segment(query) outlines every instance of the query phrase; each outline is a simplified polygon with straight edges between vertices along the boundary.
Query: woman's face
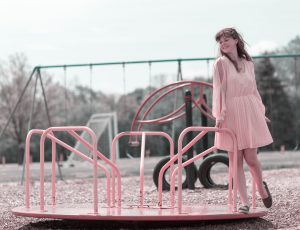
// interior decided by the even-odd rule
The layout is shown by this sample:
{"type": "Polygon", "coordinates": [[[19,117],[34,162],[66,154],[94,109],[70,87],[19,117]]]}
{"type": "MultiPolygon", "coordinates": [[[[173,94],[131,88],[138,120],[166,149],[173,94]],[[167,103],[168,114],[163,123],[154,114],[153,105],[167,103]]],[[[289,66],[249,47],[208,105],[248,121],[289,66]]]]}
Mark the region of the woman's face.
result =
{"type": "Polygon", "coordinates": [[[237,39],[234,39],[231,37],[222,36],[219,41],[220,49],[222,52],[227,54],[232,53],[237,49],[236,45],[238,41],[237,39]]]}

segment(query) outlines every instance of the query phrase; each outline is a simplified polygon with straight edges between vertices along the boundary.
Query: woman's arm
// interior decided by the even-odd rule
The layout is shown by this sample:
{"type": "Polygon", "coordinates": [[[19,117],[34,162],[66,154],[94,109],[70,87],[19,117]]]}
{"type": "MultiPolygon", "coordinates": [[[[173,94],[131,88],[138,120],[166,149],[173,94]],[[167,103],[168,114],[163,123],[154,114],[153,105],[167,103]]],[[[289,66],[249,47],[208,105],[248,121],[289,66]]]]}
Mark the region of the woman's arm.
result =
{"type": "Polygon", "coordinates": [[[260,95],[257,88],[256,81],[255,79],[255,92],[254,93],[259,102],[261,112],[264,114],[265,114],[265,107],[263,103],[260,95]]]}
{"type": "Polygon", "coordinates": [[[221,122],[225,119],[226,111],[225,97],[226,95],[226,81],[225,74],[224,65],[221,58],[218,58],[214,64],[213,69],[213,94],[212,109],[212,113],[214,117],[215,117],[217,122],[221,122]]]}
{"type": "MultiPolygon", "coordinates": [[[[264,116],[266,111],[265,106],[262,101],[260,94],[258,90],[256,81],[254,68],[254,64],[252,62],[252,68],[254,80],[255,87],[254,92],[255,97],[256,97],[259,102],[260,109],[263,114],[264,114],[264,116]]],[[[267,122],[271,122],[270,119],[265,116],[265,118],[267,122]]]]}
{"type": "Polygon", "coordinates": [[[253,76],[254,78],[254,83],[255,87],[254,92],[255,97],[258,99],[261,112],[264,114],[265,114],[265,107],[263,103],[259,92],[257,86],[256,79],[255,75],[254,66],[253,62],[251,62],[253,76]]]}

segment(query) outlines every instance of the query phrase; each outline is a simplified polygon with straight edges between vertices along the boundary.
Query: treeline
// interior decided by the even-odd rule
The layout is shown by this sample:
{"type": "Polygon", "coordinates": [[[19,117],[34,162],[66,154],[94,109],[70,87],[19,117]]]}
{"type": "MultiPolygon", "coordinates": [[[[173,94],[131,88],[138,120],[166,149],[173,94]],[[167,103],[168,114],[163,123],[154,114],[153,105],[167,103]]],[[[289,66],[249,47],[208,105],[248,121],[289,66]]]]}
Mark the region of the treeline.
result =
{"type": "MultiPolygon", "coordinates": [[[[299,90],[300,72],[300,58],[295,59],[291,58],[268,58],[255,60],[257,84],[263,101],[266,106],[266,115],[273,121],[269,125],[275,143],[263,148],[263,150],[278,150],[284,145],[286,149],[294,149],[299,141],[299,116],[300,94],[299,90]]],[[[53,81],[50,74],[43,71],[42,76],[48,104],[50,111],[51,126],[70,125],[85,125],[92,114],[117,111],[119,132],[130,130],[131,123],[137,109],[144,99],[154,88],[137,89],[123,96],[107,95],[99,91],[95,91],[87,87],[78,86],[71,90],[53,81]]],[[[7,162],[23,162],[24,145],[29,123],[31,128],[45,129],[49,126],[41,89],[38,84],[35,98],[33,98],[33,92],[36,81],[32,80],[8,127],[0,139],[0,157],[5,156],[7,162]],[[33,118],[29,121],[31,112],[33,112],[33,118]],[[34,108],[31,107],[34,99],[34,108]]],[[[0,62],[0,126],[2,130],[27,81],[32,68],[28,63],[26,56],[22,54],[18,54],[10,56],[8,62],[0,62]]],[[[174,127],[176,139],[185,126],[185,120],[178,120],[173,126],[170,122],[162,125],[148,125],[143,128],[149,130],[163,131],[171,134],[174,127]]],[[[165,155],[168,150],[168,144],[164,141],[157,138],[148,138],[146,145],[147,150],[152,155],[165,155]]],[[[269,54],[287,53],[291,54],[300,53],[300,37],[298,36],[290,41],[288,45],[269,54]]],[[[167,98],[150,114],[155,118],[167,114],[172,108],[172,98],[167,98]]],[[[122,158],[128,155],[139,156],[139,150],[129,146],[127,138],[120,141],[120,152],[122,158]]],[[[33,161],[39,161],[39,137],[33,137],[31,150],[33,161]]],[[[198,111],[194,109],[193,120],[193,125],[201,125],[201,117],[198,111]]],[[[100,151],[108,152],[109,148],[104,139],[99,142],[100,151]]],[[[75,144],[73,139],[62,133],[58,136],[71,145],[75,144]]],[[[46,143],[46,160],[50,160],[51,143],[46,143]]],[[[58,148],[58,152],[66,159],[69,153],[62,148],[58,148]]],[[[207,92],[208,102],[211,106],[211,92],[207,92]]],[[[195,147],[197,152],[201,151],[202,147],[201,143],[195,147]]],[[[195,76],[195,80],[208,81],[200,76],[195,76]]],[[[209,136],[209,144],[213,144],[213,136],[209,136]]],[[[214,126],[213,122],[209,121],[209,126],[214,126]]]]}

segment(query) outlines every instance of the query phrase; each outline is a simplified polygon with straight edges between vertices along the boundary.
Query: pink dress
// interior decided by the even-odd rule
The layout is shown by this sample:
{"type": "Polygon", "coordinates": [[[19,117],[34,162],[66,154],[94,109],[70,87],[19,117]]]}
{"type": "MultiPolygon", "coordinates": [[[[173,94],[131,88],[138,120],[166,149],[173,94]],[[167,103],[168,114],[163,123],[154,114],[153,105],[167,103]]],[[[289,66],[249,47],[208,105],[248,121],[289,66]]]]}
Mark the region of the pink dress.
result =
{"type": "MultiPolygon", "coordinates": [[[[243,73],[237,72],[234,66],[228,58],[224,56],[217,58],[214,64],[213,83],[213,115],[216,119],[223,120],[221,128],[228,128],[233,131],[237,138],[238,150],[249,148],[256,148],[267,145],[273,142],[273,140],[267,125],[265,118],[265,107],[263,104],[256,85],[253,62],[243,59],[245,66],[245,70],[243,73]],[[218,73],[221,65],[224,74],[218,73]]],[[[216,133],[215,138],[215,146],[219,149],[227,151],[233,151],[232,146],[232,141],[229,135],[225,133],[216,133]]]]}

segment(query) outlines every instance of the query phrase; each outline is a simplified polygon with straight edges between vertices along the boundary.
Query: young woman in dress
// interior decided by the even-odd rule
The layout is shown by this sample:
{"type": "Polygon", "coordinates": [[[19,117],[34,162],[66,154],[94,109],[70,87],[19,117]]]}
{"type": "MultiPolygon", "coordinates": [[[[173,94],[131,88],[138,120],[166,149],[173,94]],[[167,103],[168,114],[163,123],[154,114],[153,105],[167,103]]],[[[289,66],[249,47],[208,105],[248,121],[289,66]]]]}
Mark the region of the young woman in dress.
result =
{"type": "MultiPolygon", "coordinates": [[[[213,77],[213,115],[216,119],[216,127],[221,128],[227,128],[231,129],[237,138],[238,152],[238,180],[237,187],[242,205],[238,211],[242,213],[248,213],[250,208],[249,200],[247,196],[246,181],[243,166],[244,159],[255,181],[260,195],[265,206],[270,209],[272,202],[272,198],[266,183],[262,180],[262,173],[261,166],[257,157],[257,148],[272,143],[273,141],[266,122],[270,122],[265,116],[265,107],[262,102],[260,95],[257,89],[254,71],[254,65],[250,56],[245,49],[245,43],[241,35],[233,28],[225,28],[218,32],[215,37],[216,41],[219,43],[220,55],[216,60],[214,64],[213,77]]],[[[231,145],[232,141],[228,134],[217,132],[215,136],[215,144],[219,149],[227,151],[231,154],[233,150],[231,145]]]]}

